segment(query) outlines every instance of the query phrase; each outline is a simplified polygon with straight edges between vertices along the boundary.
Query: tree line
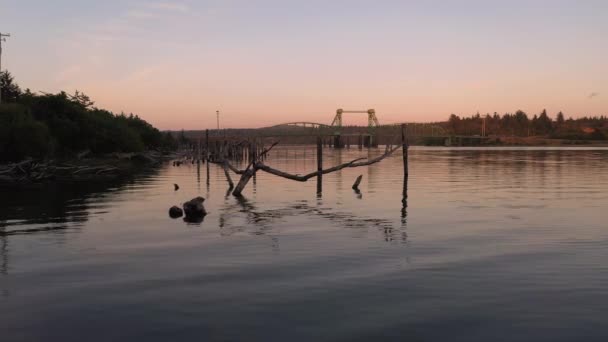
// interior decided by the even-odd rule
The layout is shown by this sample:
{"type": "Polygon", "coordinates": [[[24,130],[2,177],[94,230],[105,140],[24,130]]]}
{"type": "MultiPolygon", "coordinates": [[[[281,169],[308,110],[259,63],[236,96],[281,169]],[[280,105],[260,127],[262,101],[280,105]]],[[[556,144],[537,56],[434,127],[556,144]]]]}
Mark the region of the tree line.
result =
{"type": "Polygon", "coordinates": [[[138,152],[149,149],[160,150],[176,149],[178,143],[170,133],[163,133],[144,120],[133,114],[115,114],[109,111],[95,107],[93,101],[85,94],[77,91],[73,94],[62,92],[55,94],[36,94],[27,89],[23,91],[9,72],[1,72],[0,77],[0,87],[2,103],[0,107],[0,161],[17,161],[27,157],[38,158],[58,158],[69,157],[83,151],[89,151],[94,154],[101,154],[115,152],[138,152]]]}
{"type": "Polygon", "coordinates": [[[485,136],[517,136],[521,137],[536,136],[559,139],[604,140],[608,138],[608,116],[572,118],[566,119],[562,112],[558,112],[553,120],[545,110],[531,118],[524,112],[519,110],[514,113],[506,113],[501,116],[496,111],[493,115],[487,114],[483,116],[478,113],[469,117],[460,117],[453,113],[446,122],[441,123],[451,134],[460,135],[481,135],[485,124],[485,136]]]}

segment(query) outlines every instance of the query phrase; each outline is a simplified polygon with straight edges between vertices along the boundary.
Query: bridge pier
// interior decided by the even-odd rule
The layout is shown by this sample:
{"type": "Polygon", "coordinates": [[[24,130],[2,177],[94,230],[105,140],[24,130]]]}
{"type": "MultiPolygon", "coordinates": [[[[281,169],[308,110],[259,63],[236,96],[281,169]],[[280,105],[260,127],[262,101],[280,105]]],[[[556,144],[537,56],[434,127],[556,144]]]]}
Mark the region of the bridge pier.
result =
{"type": "Polygon", "coordinates": [[[338,134],[333,137],[333,142],[334,148],[336,148],[340,149],[344,147],[343,141],[342,140],[341,135],[338,134]]]}
{"type": "Polygon", "coordinates": [[[370,148],[371,146],[371,136],[369,135],[367,135],[363,137],[363,146],[367,148],[370,148]]]}

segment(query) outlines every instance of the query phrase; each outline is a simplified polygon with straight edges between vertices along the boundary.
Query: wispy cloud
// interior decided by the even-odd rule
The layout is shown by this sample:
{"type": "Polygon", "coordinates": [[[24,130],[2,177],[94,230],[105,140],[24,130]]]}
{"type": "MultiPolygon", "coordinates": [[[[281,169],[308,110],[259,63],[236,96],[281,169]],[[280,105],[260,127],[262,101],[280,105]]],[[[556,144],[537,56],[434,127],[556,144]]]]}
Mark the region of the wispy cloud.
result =
{"type": "Polygon", "coordinates": [[[587,97],[590,99],[594,98],[595,97],[599,96],[599,93],[595,92],[593,92],[587,97]]]}
{"type": "Polygon", "coordinates": [[[157,13],[150,11],[138,9],[133,9],[135,10],[130,10],[125,13],[125,17],[129,18],[140,19],[146,19],[155,18],[159,17],[159,13],[157,13]]]}
{"type": "Polygon", "coordinates": [[[168,2],[151,2],[149,3],[141,4],[138,6],[127,11],[123,16],[127,18],[138,19],[149,19],[158,18],[170,14],[180,14],[187,13],[190,9],[188,5],[182,3],[168,2]]]}
{"type": "Polygon", "coordinates": [[[165,10],[170,11],[181,12],[185,12],[189,11],[189,6],[183,3],[167,2],[155,2],[153,3],[148,3],[147,6],[148,7],[152,9],[165,10]]]}

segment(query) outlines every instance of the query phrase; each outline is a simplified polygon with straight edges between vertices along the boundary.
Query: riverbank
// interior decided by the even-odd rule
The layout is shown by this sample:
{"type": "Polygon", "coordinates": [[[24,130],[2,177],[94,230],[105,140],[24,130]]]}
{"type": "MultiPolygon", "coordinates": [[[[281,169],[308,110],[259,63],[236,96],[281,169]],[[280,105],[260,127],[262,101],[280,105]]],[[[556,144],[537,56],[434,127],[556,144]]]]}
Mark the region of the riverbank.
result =
{"type": "Polygon", "coordinates": [[[62,160],[45,160],[27,159],[19,162],[0,165],[0,188],[13,187],[33,187],[54,182],[89,182],[113,180],[136,172],[142,169],[157,166],[163,161],[174,158],[176,154],[165,154],[155,151],[147,151],[139,153],[117,153],[95,156],[84,156],[62,160]]]}
{"type": "Polygon", "coordinates": [[[484,137],[478,136],[457,136],[453,137],[435,137],[413,138],[410,145],[429,146],[469,147],[504,147],[511,146],[534,147],[568,147],[575,146],[598,147],[608,147],[608,140],[574,139],[558,139],[539,136],[524,137],[510,136],[488,136],[484,137]]]}

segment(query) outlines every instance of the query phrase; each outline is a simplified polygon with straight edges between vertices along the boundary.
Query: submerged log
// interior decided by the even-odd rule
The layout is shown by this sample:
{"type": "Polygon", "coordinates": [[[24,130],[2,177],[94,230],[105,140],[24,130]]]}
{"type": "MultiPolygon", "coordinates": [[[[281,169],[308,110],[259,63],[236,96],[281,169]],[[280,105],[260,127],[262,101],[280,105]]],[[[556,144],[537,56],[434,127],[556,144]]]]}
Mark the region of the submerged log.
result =
{"type": "Polygon", "coordinates": [[[236,187],[233,192],[233,195],[238,197],[242,195],[242,192],[249,181],[253,176],[255,172],[255,168],[250,168],[246,170],[245,171],[245,172],[241,174],[241,177],[236,187]]]}

